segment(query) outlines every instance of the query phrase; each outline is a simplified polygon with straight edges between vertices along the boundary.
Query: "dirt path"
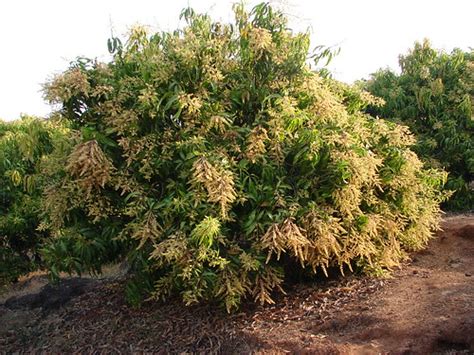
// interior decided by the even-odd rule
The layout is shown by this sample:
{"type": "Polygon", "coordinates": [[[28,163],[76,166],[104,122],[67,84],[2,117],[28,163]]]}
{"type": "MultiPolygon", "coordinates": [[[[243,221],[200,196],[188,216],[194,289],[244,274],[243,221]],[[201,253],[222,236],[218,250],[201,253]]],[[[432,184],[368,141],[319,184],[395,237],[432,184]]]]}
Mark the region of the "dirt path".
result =
{"type": "Polygon", "coordinates": [[[77,279],[69,280],[60,288],[47,287],[38,292],[46,281],[40,278],[20,284],[14,293],[25,297],[12,299],[0,306],[0,353],[20,351],[123,353],[142,351],[167,352],[272,353],[352,354],[474,354],[474,215],[447,217],[442,225],[444,229],[426,250],[413,256],[413,261],[395,273],[393,278],[386,280],[351,277],[347,279],[331,281],[316,285],[303,285],[293,289],[272,307],[246,307],[240,313],[229,316],[213,305],[183,308],[180,303],[157,304],[149,303],[138,309],[128,306],[123,299],[123,281],[110,279],[87,282],[77,279]]]}
{"type": "Polygon", "coordinates": [[[394,278],[366,301],[352,303],[343,312],[324,324],[318,329],[328,332],[339,332],[338,341],[346,341],[350,344],[364,344],[365,349],[401,354],[415,353],[419,354],[440,353],[474,353],[474,218],[466,216],[447,217],[443,224],[443,232],[438,233],[438,238],[432,241],[428,249],[415,255],[411,263],[396,273],[394,278]],[[354,327],[350,324],[361,325],[354,327]]]}
{"type": "Polygon", "coordinates": [[[474,219],[465,217],[452,217],[445,220],[444,231],[433,241],[428,249],[414,257],[413,262],[398,273],[396,278],[374,299],[369,302],[371,309],[366,330],[358,334],[354,334],[354,339],[367,339],[373,341],[382,349],[390,349],[400,353],[407,352],[425,353],[454,351],[463,352],[474,351],[474,219]]]}

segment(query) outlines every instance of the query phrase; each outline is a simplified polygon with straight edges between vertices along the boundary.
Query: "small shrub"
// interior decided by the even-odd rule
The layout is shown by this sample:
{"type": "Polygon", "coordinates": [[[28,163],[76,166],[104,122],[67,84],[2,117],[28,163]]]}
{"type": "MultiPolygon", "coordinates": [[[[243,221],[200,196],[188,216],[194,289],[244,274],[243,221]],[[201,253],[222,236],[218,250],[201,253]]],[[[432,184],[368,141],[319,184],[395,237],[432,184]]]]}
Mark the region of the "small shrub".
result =
{"type": "Polygon", "coordinates": [[[126,254],[138,280],[135,286],[128,284],[127,293],[136,302],[136,294],[151,287],[153,297],[162,299],[178,293],[186,304],[212,299],[222,300],[229,311],[247,297],[263,303],[272,303],[272,291],[281,289],[288,259],[292,268],[326,272],[329,267],[356,267],[367,272],[378,273],[397,265],[407,250],[423,248],[439,220],[439,203],[445,196],[440,192],[446,173],[433,169],[426,169],[409,147],[415,142],[406,127],[370,117],[359,111],[377,100],[371,96],[313,72],[307,64],[309,35],[289,31],[284,16],[267,5],[259,5],[248,14],[241,5],[235,5],[235,24],[220,24],[187,8],[182,14],[187,24],[181,31],[148,35],[140,26],[134,29],[123,46],[117,38],[108,41],[114,57],[110,64],[80,59],[70,69],[46,85],[46,98],[62,105],[61,114],[78,132],[76,144],[58,171],[52,171],[45,201],[49,228],[58,236],[44,252],[52,271],[99,271],[101,265],[126,254]]]}

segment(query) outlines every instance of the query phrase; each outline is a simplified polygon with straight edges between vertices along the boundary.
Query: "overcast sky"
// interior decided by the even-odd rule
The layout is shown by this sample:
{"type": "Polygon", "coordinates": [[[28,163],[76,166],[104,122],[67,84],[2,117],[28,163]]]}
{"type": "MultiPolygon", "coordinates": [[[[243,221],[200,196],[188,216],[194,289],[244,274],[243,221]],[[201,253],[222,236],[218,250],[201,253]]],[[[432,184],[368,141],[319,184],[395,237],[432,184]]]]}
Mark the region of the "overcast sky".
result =
{"type": "MultiPolygon", "coordinates": [[[[216,20],[225,21],[231,20],[231,4],[236,1],[220,0],[175,0],[171,1],[147,0],[83,0],[79,1],[57,0],[0,0],[0,118],[8,120],[18,118],[21,113],[44,116],[50,112],[50,107],[42,100],[41,86],[50,76],[67,68],[69,62],[78,56],[95,57],[108,61],[106,41],[113,27],[115,34],[124,34],[131,25],[138,23],[148,25],[157,30],[173,30],[179,25],[178,18],[182,8],[189,5],[200,12],[209,12],[216,20]]],[[[312,34],[312,47],[320,44],[341,47],[341,53],[333,62],[331,69],[337,79],[349,82],[365,77],[381,67],[398,68],[398,55],[407,51],[415,41],[428,37],[435,47],[451,51],[455,46],[466,50],[474,45],[474,0],[324,0],[280,0],[275,2],[281,4],[290,16],[290,28],[303,31],[309,28],[312,34]]],[[[248,1],[249,7],[261,1],[248,1]]]]}

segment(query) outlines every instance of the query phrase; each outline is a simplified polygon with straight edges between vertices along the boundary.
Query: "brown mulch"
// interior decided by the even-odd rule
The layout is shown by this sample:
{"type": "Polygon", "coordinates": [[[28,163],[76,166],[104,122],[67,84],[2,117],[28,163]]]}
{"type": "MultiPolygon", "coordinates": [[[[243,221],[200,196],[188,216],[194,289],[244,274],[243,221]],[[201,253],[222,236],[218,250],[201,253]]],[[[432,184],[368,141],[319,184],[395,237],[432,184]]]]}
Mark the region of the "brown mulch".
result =
{"type": "MultiPolygon", "coordinates": [[[[244,353],[257,350],[272,349],[277,350],[277,342],[270,346],[267,341],[259,338],[259,332],[276,331],[287,326],[291,323],[311,320],[322,323],[329,315],[355,299],[367,297],[384,284],[381,280],[352,278],[348,280],[328,282],[322,289],[308,286],[295,288],[287,295],[277,300],[277,305],[269,307],[248,307],[240,313],[228,315],[225,311],[215,305],[204,305],[185,308],[178,300],[165,304],[147,303],[139,308],[130,307],[123,297],[123,281],[97,281],[95,285],[89,286],[87,292],[76,297],[57,311],[46,311],[42,308],[32,308],[28,302],[24,308],[17,306],[13,309],[0,305],[0,319],[10,323],[10,329],[0,329],[0,348],[12,352],[16,351],[89,352],[171,352],[175,353],[188,352],[240,352],[244,353]]],[[[314,341],[325,343],[323,338],[315,336],[314,341]]]]}
{"type": "MultiPolygon", "coordinates": [[[[38,307],[37,297],[21,295],[0,306],[0,353],[44,351],[58,353],[123,353],[146,352],[171,353],[253,353],[370,354],[469,354],[474,353],[474,216],[453,216],[445,219],[444,229],[425,251],[415,255],[412,262],[397,271],[392,279],[348,278],[291,287],[287,294],[278,296],[275,305],[263,307],[246,304],[239,313],[229,315],[215,304],[185,307],[178,301],[162,304],[149,302],[138,308],[131,307],[125,301],[123,291],[123,278],[88,281],[68,298],[60,298],[60,304],[53,303],[54,307],[38,307]]],[[[49,295],[58,294],[58,289],[50,289],[49,295]]]]}

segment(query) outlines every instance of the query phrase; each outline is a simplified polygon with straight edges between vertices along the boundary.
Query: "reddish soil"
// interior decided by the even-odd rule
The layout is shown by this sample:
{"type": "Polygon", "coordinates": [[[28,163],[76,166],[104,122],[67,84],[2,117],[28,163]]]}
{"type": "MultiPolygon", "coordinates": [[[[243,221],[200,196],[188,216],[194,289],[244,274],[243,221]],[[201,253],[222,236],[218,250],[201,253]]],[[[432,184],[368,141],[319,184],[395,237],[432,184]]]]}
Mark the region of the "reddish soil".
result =
{"type": "Polygon", "coordinates": [[[147,303],[138,309],[127,305],[123,297],[123,278],[109,278],[85,282],[81,279],[69,279],[59,288],[45,286],[46,278],[38,277],[15,286],[8,296],[15,295],[0,307],[0,353],[41,351],[50,352],[127,353],[146,351],[165,353],[197,352],[212,353],[293,353],[328,354],[474,354],[474,215],[446,217],[443,224],[443,229],[424,252],[418,253],[389,279],[375,279],[355,277],[293,287],[286,296],[279,296],[276,306],[266,307],[245,306],[241,313],[229,315],[214,305],[206,305],[184,308],[177,300],[166,304],[147,303]]]}

